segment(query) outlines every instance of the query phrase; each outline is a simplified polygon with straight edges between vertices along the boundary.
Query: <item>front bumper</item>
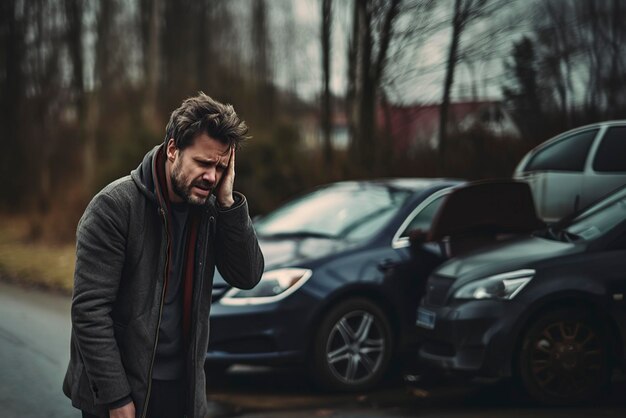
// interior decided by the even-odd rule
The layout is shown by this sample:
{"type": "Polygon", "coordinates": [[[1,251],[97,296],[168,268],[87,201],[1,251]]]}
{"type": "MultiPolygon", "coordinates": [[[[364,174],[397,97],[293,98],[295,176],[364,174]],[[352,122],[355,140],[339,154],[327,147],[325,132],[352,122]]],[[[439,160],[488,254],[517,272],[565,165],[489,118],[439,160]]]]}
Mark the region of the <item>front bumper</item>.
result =
{"type": "Polygon", "coordinates": [[[419,353],[420,360],[429,366],[448,371],[487,377],[505,377],[511,375],[511,363],[518,341],[520,319],[525,311],[525,306],[512,301],[479,300],[459,301],[447,306],[438,307],[425,305],[423,308],[435,314],[434,328],[429,330],[418,327],[418,332],[422,337],[422,343],[419,353]]]}
{"type": "Polygon", "coordinates": [[[213,303],[210,316],[210,338],[206,358],[207,362],[227,364],[241,363],[245,364],[274,365],[294,363],[303,361],[309,337],[306,332],[311,328],[303,324],[307,322],[312,310],[304,306],[296,307],[292,304],[273,303],[260,305],[249,305],[239,306],[223,305],[218,302],[213,303]]]}

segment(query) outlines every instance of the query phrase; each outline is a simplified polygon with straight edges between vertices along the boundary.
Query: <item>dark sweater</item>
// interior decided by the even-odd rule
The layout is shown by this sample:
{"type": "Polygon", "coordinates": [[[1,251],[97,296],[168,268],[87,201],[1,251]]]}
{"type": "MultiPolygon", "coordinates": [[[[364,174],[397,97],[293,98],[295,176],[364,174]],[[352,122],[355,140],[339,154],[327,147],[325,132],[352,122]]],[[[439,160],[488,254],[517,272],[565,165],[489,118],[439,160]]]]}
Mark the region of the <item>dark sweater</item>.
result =
{"type": "Polygon", "coordinates": [[[185,361],[183,331],[183,269],[186,251],[186,237],[188,212],[188,205],[184,203],[180,204],[170,203],[171,235],[171,256],[169,268],[169,275],[162,315],[152,378],[160,380],[173,380],[182,377],[185,371],[185,361]]]}

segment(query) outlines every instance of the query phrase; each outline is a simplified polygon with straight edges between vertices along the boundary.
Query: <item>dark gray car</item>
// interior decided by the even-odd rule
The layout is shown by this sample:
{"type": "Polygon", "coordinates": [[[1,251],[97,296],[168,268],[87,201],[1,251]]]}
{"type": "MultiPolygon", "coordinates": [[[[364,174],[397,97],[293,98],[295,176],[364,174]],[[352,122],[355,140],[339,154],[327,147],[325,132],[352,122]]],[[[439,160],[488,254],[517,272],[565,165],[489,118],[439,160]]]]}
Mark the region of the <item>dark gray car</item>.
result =
{"type": "Polygon", "coordinates": [[[477,376],[500,377],[515,377],[533,398],[550,403],[570,403],[592,399],[605,389],[613,368],[625,365],[626,324],[626,188],[622,188],[576,216],[532,235],[513,238],[499,244],[471,252],[448,261],[435,271],[428,280],[426,294],[418,311],[417,326],[424,339],[419,355],[422,360],[437,368],[477,376]]]}

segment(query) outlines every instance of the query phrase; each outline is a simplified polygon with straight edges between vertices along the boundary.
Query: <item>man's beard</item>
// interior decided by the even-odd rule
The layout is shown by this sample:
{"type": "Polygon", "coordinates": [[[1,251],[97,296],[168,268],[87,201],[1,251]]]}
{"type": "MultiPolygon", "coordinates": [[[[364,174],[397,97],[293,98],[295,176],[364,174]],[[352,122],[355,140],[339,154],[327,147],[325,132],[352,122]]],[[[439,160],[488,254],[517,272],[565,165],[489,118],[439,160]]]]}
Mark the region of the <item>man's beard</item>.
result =
{"type": "Polygon", "coordinates": [[[212,188],[209,182],[203,181],[202,180],[194,181],[188,185],[185,182],[182,171],[182,164],[173,164],[170,176],[173,192],[189,204],[194,205],[204,205],[209,197],[204,198],[193,195],[192,190],[194,186],[200,187],[204,189],[209,189],[209,194],[212,188]]]}

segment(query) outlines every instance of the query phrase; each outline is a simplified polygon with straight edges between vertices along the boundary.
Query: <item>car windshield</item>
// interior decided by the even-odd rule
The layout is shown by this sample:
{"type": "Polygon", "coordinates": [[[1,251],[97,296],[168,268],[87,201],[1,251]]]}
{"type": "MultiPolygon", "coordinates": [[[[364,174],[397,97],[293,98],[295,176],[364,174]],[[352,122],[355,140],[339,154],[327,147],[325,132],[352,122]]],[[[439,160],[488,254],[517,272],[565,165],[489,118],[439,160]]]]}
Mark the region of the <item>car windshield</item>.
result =
{"type": "Polygon", "coordinates": [[[325,187],[295,199],[258,220],[254,227],[260,237],[288,237],[341,238],[353,240],[359,240],[367,238],[377,233],[391,218],[413,192],[409,190],[389,187],[381,185],[362,183],[345,183],[325,187]]]}
{"type": "Polygon", "coordinates": [[[626,219],[626,186],[599,202],[580,214],[575,218],[563,229],[564,233],[560,234],[567,240],[590,240],[602,235],[613,228],[618,224],[626,219]]]}

